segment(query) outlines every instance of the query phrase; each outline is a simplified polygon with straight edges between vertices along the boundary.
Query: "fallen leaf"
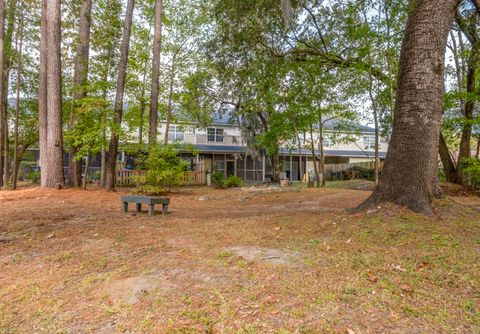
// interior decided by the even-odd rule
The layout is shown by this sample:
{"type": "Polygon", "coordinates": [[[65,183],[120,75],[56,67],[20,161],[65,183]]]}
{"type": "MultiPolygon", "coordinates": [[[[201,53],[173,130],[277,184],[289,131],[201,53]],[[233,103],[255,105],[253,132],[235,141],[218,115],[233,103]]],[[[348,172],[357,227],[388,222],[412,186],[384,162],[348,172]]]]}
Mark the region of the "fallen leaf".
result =
{"type": "Polygon", "coordinates": [[[346,333],[349,334],[355,334],[355,333],[352,329],[348,328],[346,328],[346,333]]]}
{"type": "Polygon", "coordinates": [[[53,234],[48,235],[46,238],[46,239],[50,239],[56,236],[54,232],[53,234]]]}
{"type": "Polygon", "coordinates": [[[378,278],[369,271],[367,274],[368,274],[368,280],[372,282],[377,282],[378,280],[378,278]]]}

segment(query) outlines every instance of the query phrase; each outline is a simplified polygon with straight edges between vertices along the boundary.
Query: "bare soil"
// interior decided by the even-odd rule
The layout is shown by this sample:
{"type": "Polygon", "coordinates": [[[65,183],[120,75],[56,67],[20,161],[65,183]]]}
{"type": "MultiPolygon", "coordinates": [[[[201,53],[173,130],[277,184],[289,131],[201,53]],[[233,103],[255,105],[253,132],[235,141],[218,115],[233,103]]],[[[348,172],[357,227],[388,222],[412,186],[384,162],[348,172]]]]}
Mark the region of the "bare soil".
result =
{"type": "Polygon", "coordinates": [[[121,213],[120,197],[127,189],[112,193],[101,190],[46,190],[35,188],[0,192],[0,333],[309,333],[480,333],[480,197],[459,192],[435,205],[436,217],[424,217],[393,207],[384,207],[364,214],[350,215],[345,210],[356,206],[369,195],[369,191],[346,189],[290,189],[280,192],[275,189],[256,188],[217,190],[200,187],[183,189],[171,195],[170,213],[166,219],[159,214],[150,219],[145,212],[121,213]]]}

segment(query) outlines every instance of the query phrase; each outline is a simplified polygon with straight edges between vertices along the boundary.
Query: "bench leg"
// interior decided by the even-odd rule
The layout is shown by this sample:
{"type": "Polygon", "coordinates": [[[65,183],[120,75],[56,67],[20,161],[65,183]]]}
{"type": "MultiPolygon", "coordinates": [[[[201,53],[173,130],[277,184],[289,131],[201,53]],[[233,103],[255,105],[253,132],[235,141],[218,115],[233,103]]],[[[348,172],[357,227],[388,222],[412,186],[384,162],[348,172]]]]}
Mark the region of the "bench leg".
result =
{"type": "Polygon", "coordinates": [[[162,212],[163,216],[167,216],[168,214],[168,204],[163,204],[162,212]]]}
{"type": "Polygon", "coordinates": [[[140,203],[136,203],[136,211],[139,212],[141,211],[141,208],[142,204],[140,203]]]}
{"type": "Polygon", "coordinates": [[[153,216],[154,216],[154,211],[155,213],[154,208],[154,204],[150,204],[149,206],[149,210],[148,213],[150,217],[153,216]]]}
{"type": "Polygon", "coordinates": [[[128,212],[128,202],[123,202],[123,211],[124,213],[128,212]]]}

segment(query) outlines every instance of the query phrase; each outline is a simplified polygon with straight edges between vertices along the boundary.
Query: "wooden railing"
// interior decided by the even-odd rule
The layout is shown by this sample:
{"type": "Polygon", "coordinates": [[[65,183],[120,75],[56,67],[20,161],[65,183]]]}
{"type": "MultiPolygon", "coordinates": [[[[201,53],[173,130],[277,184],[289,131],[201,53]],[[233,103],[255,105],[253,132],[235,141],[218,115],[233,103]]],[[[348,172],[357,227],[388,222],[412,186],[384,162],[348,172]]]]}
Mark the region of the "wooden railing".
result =
{"type": "MultiPolygon", "coordinates": [[[[124,169],[116,171],[116,184],[119,186],[135,186],[136,184],[134,177],[143,175],[144,171],[140,170],[129,170],[124,169]]],[[[206,173],[202,171],[185,171],[182,180],[183,185],[202,185],[206,184],[206,173]]]]}
{"type": "Polygon", "coordinates": [[[144,172],[140,170],[129,170],[123,169],[121,170],[117,170],[116,173],[116,184],[120,186],[135,186],[136,184],[134,178],[134,177],[142,175],[144,172]]]}
{"type": "Polygon", "coordinates": [[[182,181],[184,185],[202,185],[206,184],[206,173],[202,171],[186,171],[188,172],[184,172],[184,175],[182,181]]]}

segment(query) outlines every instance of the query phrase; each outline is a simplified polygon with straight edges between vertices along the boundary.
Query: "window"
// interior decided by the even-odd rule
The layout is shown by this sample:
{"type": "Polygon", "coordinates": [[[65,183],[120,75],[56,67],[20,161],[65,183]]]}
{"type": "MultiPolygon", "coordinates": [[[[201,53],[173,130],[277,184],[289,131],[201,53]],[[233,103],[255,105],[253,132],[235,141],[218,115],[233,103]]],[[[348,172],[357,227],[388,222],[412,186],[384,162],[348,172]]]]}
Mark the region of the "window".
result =
{"type": "Polygon", "coordinates": [[[224,129],[218,128],[208,128],[207,131],[207,141],[210,142],[223,142],[224,136],[224,129]]]}
{"type": "Polygon", "coordinates": [[[373,136],[364,136],[363,139],[364,148],[367,149],[374,149],[375,147],[375,137],[373,136]]]}
{"type": "Polygon", "coordinates": [[[179,128],[181,127],[177,125],[170,125],[169,128],[169,132],[168,137],[169,141],[184,141],[184,133],[183,129],[179,128]]]}
{"type": "Polygon", "coordinates": [[[331,138],[329,137],[324,137],[323,140],[323,146],[326,147],[331,147],[335,146],[335,144],[331,138]]]}

